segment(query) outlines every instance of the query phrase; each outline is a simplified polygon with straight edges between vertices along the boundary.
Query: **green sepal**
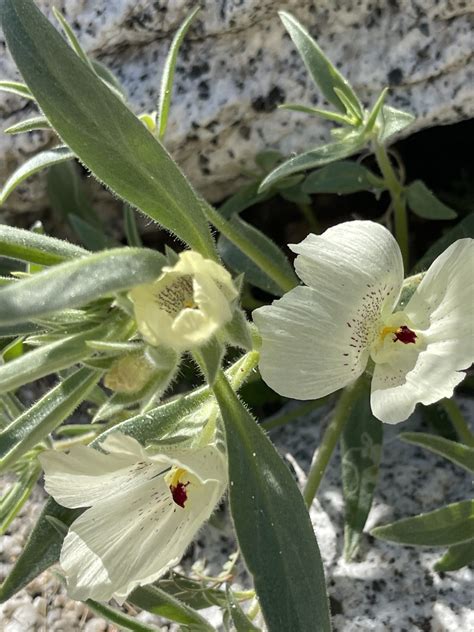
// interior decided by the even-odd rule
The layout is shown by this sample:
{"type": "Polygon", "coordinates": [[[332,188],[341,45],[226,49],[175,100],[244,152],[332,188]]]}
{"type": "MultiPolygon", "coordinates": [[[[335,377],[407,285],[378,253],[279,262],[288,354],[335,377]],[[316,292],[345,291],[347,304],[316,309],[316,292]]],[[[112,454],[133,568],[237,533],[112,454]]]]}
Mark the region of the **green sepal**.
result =
{"type": "Polygon", "coordinates": [[[246,317],[244,312],[240,308],[236,306],[233,315],[232,319],[223,329],[223,336],[228,344],[249,351],[253,348],[252,336],[249,328],[250,324],[246,317]]]}
{"type": "Polygon", "coordinates": [[[198,365],[203,373],[207,383],[211,386],[214,384],[217,374],[221,367],[222,361],[225,351],[225,345],[219,340],[218,336],[213,336],[206,344],[192,351],[198,365]]]}

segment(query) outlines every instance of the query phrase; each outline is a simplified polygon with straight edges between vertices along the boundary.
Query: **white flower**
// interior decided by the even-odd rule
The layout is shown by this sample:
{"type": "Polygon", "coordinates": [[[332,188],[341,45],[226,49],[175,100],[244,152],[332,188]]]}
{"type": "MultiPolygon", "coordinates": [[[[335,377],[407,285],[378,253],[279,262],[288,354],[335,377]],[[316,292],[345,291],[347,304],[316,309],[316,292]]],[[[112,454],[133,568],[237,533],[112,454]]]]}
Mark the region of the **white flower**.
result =
{"type": "Polygon", "coordinates": [[[68,454],[52,451],[43,452],[39,457],[45,473],[45,488],[59,504],[70,508],[89,507],[70,527],[61,551],[60,564],[66,576],[69,595],[78,600],[94,599],[104,601],[113,597],[121,604],[135,587],[153,582],[178,562],[201,526],[208,519],[225,490],[227,477],[225,457],[214,445],[166,454],[150,454],[135,440],[120,433],[114,433],[106,438],[101,445],[107,455],[87,446],[74,446],[68,454]]]}
{"type": "Polygon", "coordinates": [[[206,343],[220,328],[231,320],[233,311],[232,303],[238,295],[230,274],[220,265],[213,261],[204,258],[198,253],[190,251],[181,252],[175,266],[164,266],[162,275],[153,283],[137,286],[130,291],[129,295],[134,305],[135,316],[139,330],[145,339],[154,346],[161,344],[171,347],[178,351],[188,350],[206,343]]]}
{"type": "Polygon", "coordinates": [[[363,373],[370,357],[375,363],[371,389],[371,405],[374,415],[383,422],[396,423],[408,418],[418,402],[427,405],[453,395],[453,389],[466,375],[459,370],[468,368],[473,361],[474,243],[473,239],[460,239],[434,261],[404,309],[393,313],[399,299],[404,277],[401,253],[393,236],[381,225],[368,221],[352,221],[329,229],[321,236],[311,234],[299,244],[289,246],[298,256],[295,262],[296,272],[308,287],[297,287],[271,305],[256,309],[253,317],[263,339],[260,368],[263,379],[279,394],[298,399],[316,399],[344,387],[363,373]]]}

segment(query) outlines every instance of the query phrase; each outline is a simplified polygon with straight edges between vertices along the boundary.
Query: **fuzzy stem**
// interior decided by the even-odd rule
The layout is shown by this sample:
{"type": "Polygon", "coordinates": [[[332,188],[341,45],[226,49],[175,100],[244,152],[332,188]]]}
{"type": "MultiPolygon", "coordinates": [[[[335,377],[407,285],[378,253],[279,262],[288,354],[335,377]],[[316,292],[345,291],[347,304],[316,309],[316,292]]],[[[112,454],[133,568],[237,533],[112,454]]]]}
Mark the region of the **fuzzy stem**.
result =
{"type": "Polygon", "coordinates": [[[336,405],[332,418],[325,431],[320,445],[311,467],[305,487],[303,492],[303,496],[308,507],[311,506],[313,500],[317,492],[345,424],[350,414],[354,404],[359,396],[364,384],[365,377],[361,376],[357,381],[344,389],[336,405]]]}
{"type": "Polygon", "coordinates": [[[395,235],[402,254],[405,270],[409,270],[408,221],[406,205],[403,195],[403,187],[399,180],[393,167],[385,147],[374,140],[374,151],[378,165],[383,176],[385,184],[391,195],[394,210],[395,226],[395,235]]]}

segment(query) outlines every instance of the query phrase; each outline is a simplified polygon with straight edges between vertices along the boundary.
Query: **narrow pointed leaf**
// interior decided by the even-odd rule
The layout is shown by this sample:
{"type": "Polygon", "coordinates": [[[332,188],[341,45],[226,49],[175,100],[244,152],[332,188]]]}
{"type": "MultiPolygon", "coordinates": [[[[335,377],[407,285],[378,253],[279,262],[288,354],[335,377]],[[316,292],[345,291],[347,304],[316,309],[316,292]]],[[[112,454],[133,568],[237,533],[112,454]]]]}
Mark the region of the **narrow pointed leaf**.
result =
{"type": "Polygon", "coordinates": [[[400,433],[399,438],[411,444],[426,448],[431,451],[447,459],[469,471],[474,473],[474,448],[462,444],[439,436],[422,433],[400,433]]]}
{"type": "Polygon", "coordinates": [[[437,572],[444,572],[455,571],[473,563],[474,563],[474,539],[463,543],[451,546],[442,558],[435,563],[434,568],[437,572]]]}
{"type": "Polygon", "coordinates": [[[69,148],[61,146],[43,151],[37,154],[22,164],[16,170],[8,179],[4,185],[0,193],[0,205],[2,205],[18,185],[31,176],[44,169],[51,166],[75,158],[74,154],[69,148]]]}
{"type": "Polygon", "coordinates": [[[356,401],[348,419],[344,426],[341,444],[341,462],[343,489],[345,509],[344,548],[345,559],[349,560],[356,554],[364,527],[371,507],[376,486],[382,449],[383,431],[383,424],[372,415],[370,404],[370,385],[368,384],[356,401]]]}
{"type": "Polygon", "coordinates": [[[37,348],[0,367],[0,393],[15,390],[27,383],[32,382],[45,376],[70,367],[94,353],[87,345],[87,340],[99,337],[115,336],[120,328],[124,327],[122,317],[115,319],[111,318],[108,323],[80,333],[59,338],[58,340],[37,348]]]}
{"type": "Polygon", "coordinates": [[[83,62],[92,67],[90,61],[81,46],[71,27],[65,18],[59,10],[55,7],[53,7],[53,14],[60,24],[69,43],[71,47],[78,56],[83,62]]]}
{"type": "Polygon", "coordinates": [[[228,588],[226,592],[228,600],[228,611],[235,628],[235,632],[260,632],[260,628],[256,627],[243,611],[239,604],[235,599],[231,590],[228,588]]]}
{"type": "Polygon", "coordinates": [[[438,220],[447,220],[457,218],[457,213],[438,199],[426,186],[421,180],[414,180],[406,189],[406,195],[409,206],[414,213],[422,218],[438,220]]]}
{"type": "Polygon", "coordinates": [[[365,124],[365,129],[367,133],[371,132],[375,126],[383,105],[386,96],[388,92],[388,88],[384,88],[379,96],[370,113],[365,124]]]}
{"type": "Polygon", "coordinates": [[[28,87],[24,84],[19,82],[4,80],[0,81],[0,91],[2,91],[17,95],[25,98],[34,100],[34,97],[28,87]]]}
{"type": "Polygon", "coordinates": [[[214,388],[224,422],[229,464],[229,489],[231,509],[239,545],[247,566],[253,577],[259,601],[269,632],[280,632],[284,630],[297,630],[301,632],[325,632],[331,629],[322,561],[310,519],[301,494],[289,470],[266,435],[239,400],[226,380],[220,376],[214,388]]]}
{"type": "Polygon", "coordinates": [[[261,184],[259,191],[261,192],[266,190],[277,181],[291,174],[300,172],[319,167],[328,163],[346,158],[360,151],[365,144],[365,139],[363,135],[357,133],[352,134],[341,140],[321,146],[290,159],[286,161],[269,174],[261,184]]]}
{"type": "Polygon", "coordinates": [[[35,130],[44,129],[52,129],[48,121],[45,117],[41,116],[37,116],[29,119],[23,120],[5,129],[3,133],[11,134],[15,134],[27,132],[35,130]]]}
{"type": "Polygon", "coordinates": [[[41,109],[61,138],[90,170],[119,196],[138,208],[203,254],[215,259],[215,252],[210,232],[197,195],[164,148],[127,107],[75,53],[30,0],[3,0],[1,16],[4,33],[12,56],[41,109]]]}
{"type": "Polygon", "coordinates": [[[192,629],[201,632],[209,632],[215,630],[198,612],[175,597],[153,585],[140,587],[134,590],[129,597],[128,601],[142,609],[155,614],[184,625],[193,625],[192,629]]]}
{"type": "Polygon", "coordinates": [[[134,285],[151,281],[158,277],[165,262],[165,258],[157,252],[146,249],[119,248],[98,253],[60,264],[0,289],[0,323],[5,324],[19,322],[53,313],[62,309],[81,306],[96,298],[130,288],[134,285]]]}
{"type": "Polygon", "coordinates": [[[31,494],[41,473],[41,469],[38,464],[32,463],[26,471],[22,472],[18,480],[12,485],[7,493],[0,500],[0,536],[4,535],[12,522],[18,514],[31,494]]]}
{"type": "Polygon", "coordinates": [[[84,256],[88,254],[87,250],[65,241],[30,231],[4,225],[0,225],[0,251],[3,256],[47,266],[56,264],[66,260],[84,256]]]}
{"type": "Polygon", "coordinates": [[[449,546],[467,541],[474,538],[474,500],[467,500],[448,505],[434,511],[403,519],[393,523],[375,528],[370,532],[374,536],[381,539],[408,545],[419,546],[449,546]]]}
{"type": "Polygon", "coordinates": [[[4,429],[0,434],[0,472],[9,467],[20,457],[38,444],[67,418],[87,396],[100,378],[101,373],[90,369],[82,368],[58,384],[4,429]]]}
{"type": "Polygon", "coordinates": [[[135,214],[133,210],[129,205],[125,204],[123,210],[124,226],[124,230],[127,240],[128,245],[131,247],[142,247],[143,245],[138,229],[135,214]]]}
{"type": "Polygon", "coordinates": [[[79,174],[78,164],[74,161],[69,161],[52,166],[48,171],[47,178],[47,190],[50,204],[54,212],[69,222],[71,215],[79,216],[93,225],[97,228],[101,228],[101,223],[97,213],[92,207],[89,199],[88,192],[83,180],[79,174]]]}
{"type": "Polygon", "coordinates": [[[159,628],[150,626],[142,623],[137,619],[114,609],[106,604],[89,599],[85,603],[90,610],[101,617],[103,617],[116,625],[118,630],[129,630],[133,632],[160,632],[159,628]]]}
{"type": "Polygon", "coordinates": [[[171,44],[165,63],[162,74],[158,107],[158,115],[157,126],[158,136],[160,140],[164,137],[166,131],[173,87],[173,83],[176,63],[180,47],[189,29],[194,18],[200,9],[198,5],[189,15],[184,21],[176,33],[171,44]]]}
{"type": "Polygon", "coordinates": [[[279,15],[285,27],[298,50],[306,67],[321,90],[325,98],[344,114],[346,113],[346,106],[333,89],[337,88],[351,104],[354,111],[361,121],[363,115],[361,103],[348,82],[328,59],[316,42],[307,31],[293,16],[281,10],[279,15]]]}
{"type": "Polygon", "coordinates": [[[295,111],[308,114],[321,116],[321,117],[344,125],[351,124],[351,120],[345,116],[337,113],[306,105],[293,103],[286,103],[278,106],[280,110],[281,109],[295,111]]]}

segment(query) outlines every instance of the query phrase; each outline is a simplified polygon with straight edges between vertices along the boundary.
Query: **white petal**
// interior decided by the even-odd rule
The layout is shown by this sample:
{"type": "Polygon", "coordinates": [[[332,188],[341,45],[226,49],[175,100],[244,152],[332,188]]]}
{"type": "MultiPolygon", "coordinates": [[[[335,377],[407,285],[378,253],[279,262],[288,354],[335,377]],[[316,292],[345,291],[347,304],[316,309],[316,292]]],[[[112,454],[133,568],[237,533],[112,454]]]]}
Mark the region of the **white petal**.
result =
{"type": "Polygon", "coordinates": [[[323,297],[311,288],[297,287],[269,306],[262,307],[253,312],[253,317],[262,337],[262,344],[259,367],[264,381],[279,394],[296,399],[315,399],[335,391],[348,384],[360,375],[365,368],[368,357],[368,349],[356,339],[357,329],[347,324],[351,317],[350,305],[344,303],[344,293],[323,297]]]}
{"type": "Polygon", "coordinates": [[[465,374],[456,370],[453,366],[450,351],[446,353],[440,345],[434,343],[428,345],[425,350],[419,353],[414,349],[412,353],[407,353],[405,361],[390,363],[376,364],[372,380],[371,395],[371,406],[373,414],[384,423],[397,423],[405,420],[411,415],[418,403],[429,405],[445,397],[451,397],[455,386],[461,382],[465,374]]]}
{"type": "Polygon", "coordinates": [[[121,603],[136,586],[151,583],[157,579],[179,560],[202,524],[210,515],[224,490],[221,484],[213,482],[198,486],[189,496],[184,509],[176,505],[163,478],[155,478],[144,483],[120,498],[108,500],[88,510],[73,523],[64,544],[60,561],[68,580],[68,591],[73,598],[83,600],[89,598],[107,600],[114,596],[121,603]]]}
{"type": "Polygon", "coordinates": [[[130,476],[136,466],[137,458],[126,454],[107,455],[87,446],[74,446],[68,455],[57,451],[45,451],[38,456],[45,473],[45,489],[57,502],[66,507],[73,508],[89,506],[98,500],[114,496],[119,488],[130,476]]]}
{"type": "Polygon", "coordinates": [[[405,311],[418,329],[423,330],[427,341],[438,344],[438,352],[443,347],[443,356],[449,356],[450,365],[455,369],[467,369],[474,360],[474,239],[462,239],[453,244],[433,262],[408,304],[405,311]]]}
{"type": "MultiPolygon", "coordinates": [[[[299,244],[289,246],[298,256],[295,261],[295,270],[306,285],[315,289],[321,296],[321,300],[325,300],[327,296],[343,294],[346,304],[360,306],[364,296],[371,297],[378,303],[382,302],[382,307],[391,312],[398,298],[404,277],[402,256],[396,240],[388,230],[379,224],[369,221],[353,221],[342,223],[329,229],[321,235],[311,234],[299,244]]],[[[372,304],[367,297],[368,307],[372,304]]]]}
{"type": "MultiPolygon", "coordinates": [[[[225,485],[227,478],[227,463],[225,457],[218,448],[213,445],[209,445],[202,448],[191,450],[179,450],[166,456],[162,454],[157,457],[161,461],[166,457],[169,461],[170,465],[174,465],[182,468],[192,473],[203,483],[210,481],[217,481],[225,485]]],[[[156,458],[151,455],[151,459],[156,458]]]]}

